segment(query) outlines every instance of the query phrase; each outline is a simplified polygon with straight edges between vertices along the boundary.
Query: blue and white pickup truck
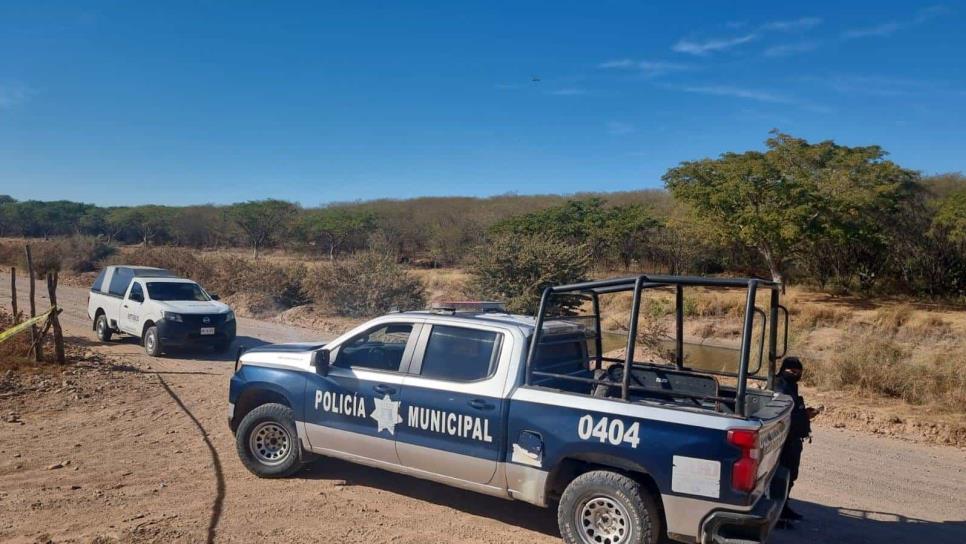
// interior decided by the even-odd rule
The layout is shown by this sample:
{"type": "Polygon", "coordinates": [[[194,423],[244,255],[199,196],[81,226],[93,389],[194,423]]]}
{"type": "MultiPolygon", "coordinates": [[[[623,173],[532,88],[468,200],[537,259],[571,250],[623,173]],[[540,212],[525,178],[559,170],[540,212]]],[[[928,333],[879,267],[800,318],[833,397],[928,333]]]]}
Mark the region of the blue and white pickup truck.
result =
{"type": "Polygon", "coordinates": [[[313,454],[340,458],[473,491],[544,506],[556,504],[560,532],[565,542],[589,544],[652,544],[664,535],[681,542],[749,543],[766,541],[788,494],[787,472],[777,465],[793,401],[768,389],[776,367],[780,285],[763,280],[643,276],[547,288],[536,318],[490,311],[422,311],[389,314],[366,323],[328,343],[267,345],[241,354],[230,382],[228,418],[242,462],[260,477],[292,476],[313,454]],[[683,289],[687,286],[748,288],[748,301],[737,373],[690,368],[683,347],[683,289]],[[639,348],[637,325],[641,298],[650,288],[677,291],[677,358],[668,365],[633,360],[639,348]],[[618,292],[633,292],[632,320],[617,358],[600,326],[599,297],[618,292]],[[554,317],[557,297],[582,298],[591,315],[554,317]],[[754,304],[759,287],[772,291],[768,315],[754,304]],[[762,387],[747,387],[757,379],[762,387]]]}

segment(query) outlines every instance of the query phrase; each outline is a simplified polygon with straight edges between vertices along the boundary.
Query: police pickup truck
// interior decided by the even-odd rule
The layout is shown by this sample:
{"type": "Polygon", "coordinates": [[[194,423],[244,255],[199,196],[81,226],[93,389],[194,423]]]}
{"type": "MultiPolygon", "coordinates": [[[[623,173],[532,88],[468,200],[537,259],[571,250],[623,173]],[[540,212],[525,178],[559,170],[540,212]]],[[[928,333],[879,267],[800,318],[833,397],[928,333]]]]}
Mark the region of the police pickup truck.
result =
{"type": "Polygon", "coordinates": [[[788,475],[777,463],[788,425],[792,399],[769,391],[777,359],[780,284],[759,280],[656,276],[639,276],[547,288],[536,318],[491,311],[438,311],[394,313],[372,320],[326,344],[287,344],[263,346],[240,354],[230,383],[228,417],[241,461],[261,478],[290,476],[313,455],[340,458],[481,493],[545,506],[556,504],[560,533],[568,544],[653,544],[665,535],[680,542],[752,543],[766,541],[788,494],[788,475]],[[747,289],[747,304],[736,372],[692,368],[684,352],[683,289],[691,286],[747,289]],[[653,290],[674,291],[677,304],[674,360],[664,365],[636,360],[642,348],[637,329],[642,297],[653,290]],[[613,336],[601,332],[600,297],[622,292],[633,292],[632,312],[618,349],[613,336]],[[754,303],[759,290],[771,291],[765,312],[754,303]],[[589,315],[566,315],[575,302],[589,315]]]}
{"type": "Polygon", "coordinates": [[[99,274],[91,288],[88,301],[88,314],[98,339],[107,343],[116,332],[139,337],[148,355],[160,356],[166,348],[176,346],[211,346],[218,352],[226,351],[236,336],[235,316],[230,308],[193,281],[176,277],[165,269],[140,266],[108,266],[99,274]]]}

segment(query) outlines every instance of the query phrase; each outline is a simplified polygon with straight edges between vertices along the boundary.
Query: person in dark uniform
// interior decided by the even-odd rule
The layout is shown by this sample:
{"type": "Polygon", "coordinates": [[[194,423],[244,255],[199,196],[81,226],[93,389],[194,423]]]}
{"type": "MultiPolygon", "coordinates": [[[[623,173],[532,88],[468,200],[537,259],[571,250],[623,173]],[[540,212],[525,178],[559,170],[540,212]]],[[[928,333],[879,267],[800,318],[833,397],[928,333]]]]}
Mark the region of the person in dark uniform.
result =
{"type": "MultiPolygon", "coordinates": [[[[790,485],[789,494],[798,476],[804,441],[810,437],[811,431],[810,420],[818,414],[818,410],[806,406],[803,397],[799,394],[798,383],[802,376],[803,368],[801,361],[796,357],[788,357],[783,360],[779,373],[776,377],[774,388],[776,392],[790,396],[794,401],[789,432],[780,455],[779,463],[790,471],[790,485]]],[[[791,509],[787,501],[781,514],[781,519],[791,521],[803,519],[801,515],[791,509]]]]}

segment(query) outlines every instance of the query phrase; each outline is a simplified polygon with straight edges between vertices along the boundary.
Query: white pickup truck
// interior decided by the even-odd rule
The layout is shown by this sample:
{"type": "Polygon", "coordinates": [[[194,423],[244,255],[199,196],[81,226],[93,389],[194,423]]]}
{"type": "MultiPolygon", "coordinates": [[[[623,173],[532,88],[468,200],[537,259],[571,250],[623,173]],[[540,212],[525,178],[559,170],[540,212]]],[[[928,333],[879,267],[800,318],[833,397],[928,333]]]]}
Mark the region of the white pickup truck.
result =
{"type": "Polygon", "coordinates": [[[99,341],[108,342],[114,333],[125,333],[140,338],[147,354],[159,357],[166,348],[174,346],[211,346],[218,352],[224,352],[229,348],[236,335],[235,315],[228,305],[218,301],[218,296],[210,294],[194,281],[176,277],[165,269],[137,266],[108,266],[100,273],[91,288],[88,303],[88,313],[99,341]]]}

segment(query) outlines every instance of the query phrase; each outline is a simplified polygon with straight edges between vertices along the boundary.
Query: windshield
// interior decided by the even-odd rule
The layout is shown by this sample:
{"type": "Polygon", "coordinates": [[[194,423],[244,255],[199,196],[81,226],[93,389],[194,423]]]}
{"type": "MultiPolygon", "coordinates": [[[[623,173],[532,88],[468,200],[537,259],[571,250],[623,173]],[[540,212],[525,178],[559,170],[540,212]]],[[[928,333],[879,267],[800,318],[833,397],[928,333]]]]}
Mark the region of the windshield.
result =
{"type": "Polygon", "coordinates": [[[207,301],[211,300],[201,287],[194,283],[168,282],[147,282],[147,288],[150,299],[160,301],[207,301]]]}

